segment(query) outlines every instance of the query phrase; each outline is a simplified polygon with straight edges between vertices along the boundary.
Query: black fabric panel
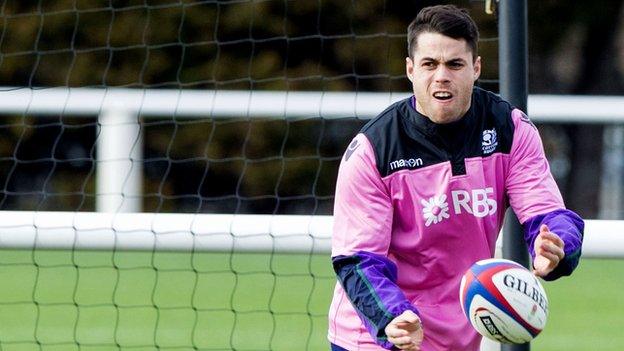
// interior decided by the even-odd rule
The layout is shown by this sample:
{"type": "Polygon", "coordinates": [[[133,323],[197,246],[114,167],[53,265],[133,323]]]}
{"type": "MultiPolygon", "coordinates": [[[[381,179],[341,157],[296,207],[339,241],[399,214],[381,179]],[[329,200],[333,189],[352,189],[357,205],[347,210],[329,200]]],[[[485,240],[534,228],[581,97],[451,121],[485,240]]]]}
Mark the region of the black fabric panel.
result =
{"type": "MultiPolygon", "coordinates": [[[[348,256],[340,256],[332,257],[332,262],[334,270],[344,290],[358,313],[362,315],[366,318],[365,323],[374,328],[374,337],[378,339],[385,339],[386,337],[384,330],[385,326],[395,317],[388,312],[381,309],[376,300],[381,298],[373,296],[374,292],[371,292],[371,288],[358,273],[358,267],[361,263],[361,256],[356,255],[348,256]]],[[[396,276],[388,278],[395,280],[396,276]]],[[[397,272],[393,272],[395,276],[397,272]]]]}
{"type": "Polygon", "coordinates": [[[367,136],[374,148],[378,169],[382,177],[404,169],[417,169],[450,161],[454,175],[465,174],[465,158],[480,157],[488,157],[497,153],[509,153],[512,145],[514,126],[511,117],[512,106],[495,94],[476,87],[474,87],[471,107],[464,117],[456,122],[442,125],[433,123],[426,117],[417,112],[412,106],[412,98],[405,99],[392,105],[362,128],[361,132],[367,136]]]}

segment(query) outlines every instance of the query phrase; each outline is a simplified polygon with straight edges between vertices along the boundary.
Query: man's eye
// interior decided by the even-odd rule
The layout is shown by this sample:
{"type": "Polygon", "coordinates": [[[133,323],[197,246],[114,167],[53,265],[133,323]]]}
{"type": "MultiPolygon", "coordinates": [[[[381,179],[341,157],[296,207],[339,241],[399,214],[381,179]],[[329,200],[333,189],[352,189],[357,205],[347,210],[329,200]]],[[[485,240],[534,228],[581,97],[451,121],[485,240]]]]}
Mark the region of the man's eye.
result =
{"type": "Polygon", "coordinates": [[[434,62],[425,62],[421,65],[426,68],[431,68],[435,67],[435,66],[434,62]]]}
{"type": "Polygon", "coordinates": [[[463,64],[458,62],[452,62],[448,64],[449,67],[453,69],[459,69],[463,67],[463,64]]]}

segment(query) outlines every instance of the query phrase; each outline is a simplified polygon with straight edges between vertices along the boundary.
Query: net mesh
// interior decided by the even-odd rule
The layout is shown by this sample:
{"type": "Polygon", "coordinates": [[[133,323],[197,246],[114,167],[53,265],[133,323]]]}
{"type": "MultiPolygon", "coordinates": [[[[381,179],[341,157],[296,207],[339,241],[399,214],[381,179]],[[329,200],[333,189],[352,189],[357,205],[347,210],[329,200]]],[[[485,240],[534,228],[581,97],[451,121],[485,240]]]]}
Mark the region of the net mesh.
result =
{"type": "MultiPolygon", "coordinates": [[[[404,75],[405,28],[424,2],[382,1],[289,1],[285,0],[225,1],[98,1],[94,0],[30,1],[2,1],[2,34],[0,38],[0,85],[4,91],[58,87],[279,91],[410,91],[404,75]]],[[[203,253],[48,250],[34,246],[29,250],[3,250],[0,255],[2,281],[13,288],[0,291],[0,350],[151,350],[156,349],[257,350],[326,349],[326,312],[335,280],[327,256],[237,252],[203,253]]],[[[143,140],[141,204],[144,212],[331,215],[335,179],[342,151],[366,121],[352,116],[327,119],[320,113],[295,118],[282,114],[262,118],[217,116],[150,116],[138,113],[143,140]]],[[[26,211],[96,211],[97,140],[101,127],[94,115],[62,109],[68,101],[59,100],[60,114],[0,111],[0,209],[26,211]]],[[[497,43],[495,18],[485,16],[480,0],[455,3],[470,8],[481,30],[480,54],[485,58],[481,86],[497,91],[497,43]]]]}

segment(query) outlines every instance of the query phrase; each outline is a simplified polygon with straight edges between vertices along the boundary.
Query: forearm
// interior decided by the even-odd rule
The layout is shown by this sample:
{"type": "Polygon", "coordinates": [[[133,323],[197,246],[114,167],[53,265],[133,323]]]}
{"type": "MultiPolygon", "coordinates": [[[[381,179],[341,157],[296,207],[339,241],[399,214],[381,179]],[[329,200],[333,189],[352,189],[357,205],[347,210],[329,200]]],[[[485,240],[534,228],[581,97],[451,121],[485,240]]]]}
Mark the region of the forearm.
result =
{"type": "Polygon", "coordinates": [[[332,258],[334,269],[342,286],[355,309],[369,332],[378,344],[385,348],[389,349],[394,345],[387,340],[384,329],[389,322],[406,310],[411,310],[418,314],[417,310],[407,299],[396,283],[397,277],[396,265],[386,257],[368,252],[361,251],[353,255],[347,256],[337,256],[332,258]]]}

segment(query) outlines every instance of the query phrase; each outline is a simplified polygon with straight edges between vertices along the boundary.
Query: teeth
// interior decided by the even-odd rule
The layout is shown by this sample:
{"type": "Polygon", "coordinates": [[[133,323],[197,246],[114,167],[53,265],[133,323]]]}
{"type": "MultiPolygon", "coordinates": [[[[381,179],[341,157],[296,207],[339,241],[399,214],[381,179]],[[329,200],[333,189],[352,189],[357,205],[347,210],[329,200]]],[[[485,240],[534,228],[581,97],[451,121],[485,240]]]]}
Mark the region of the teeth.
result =
{"type": "Polygon", "coordinates": [[[451,94],[447,92],[436,92],[438,93],[434,93],[434,97],[441,98],[450,98],[451,96],[451,94]]]}

